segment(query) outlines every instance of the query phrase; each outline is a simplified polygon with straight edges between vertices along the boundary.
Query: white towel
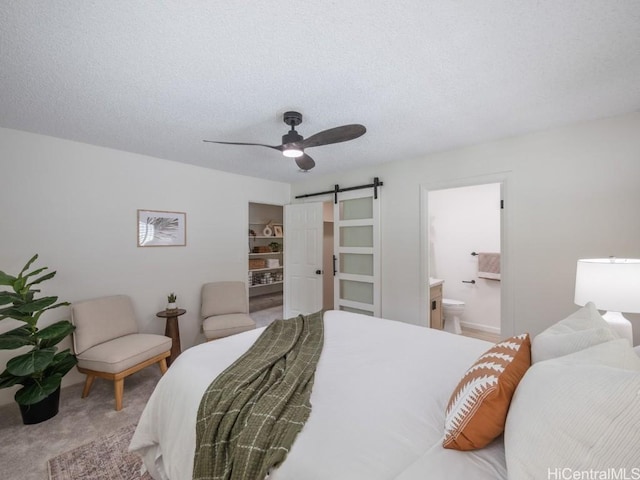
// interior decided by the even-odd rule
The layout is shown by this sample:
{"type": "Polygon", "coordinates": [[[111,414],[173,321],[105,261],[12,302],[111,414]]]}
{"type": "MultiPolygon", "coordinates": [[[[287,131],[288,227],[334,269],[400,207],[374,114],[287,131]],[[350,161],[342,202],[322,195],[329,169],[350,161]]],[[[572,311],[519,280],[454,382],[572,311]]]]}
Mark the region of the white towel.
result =
{"type": "Polygon", "coordinates": [[[494,253],[480,252],[478,255],[478,277],[487,279],[498,280],[501,278],[500,271],[500,253],[494,253]]]}

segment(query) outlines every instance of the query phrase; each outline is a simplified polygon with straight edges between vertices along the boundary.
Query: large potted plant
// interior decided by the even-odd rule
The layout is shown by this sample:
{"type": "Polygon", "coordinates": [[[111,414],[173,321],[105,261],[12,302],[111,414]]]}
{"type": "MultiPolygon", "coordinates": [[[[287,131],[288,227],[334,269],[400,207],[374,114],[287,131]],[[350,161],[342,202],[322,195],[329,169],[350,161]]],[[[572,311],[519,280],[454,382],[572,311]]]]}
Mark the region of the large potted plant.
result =
{"type": "Polygon", "coordinates": [[[71,333],[75,327],[65,319],[40,329],[37,325],[42,314],[46,311],[68,305],[68,302],[57,302],[57,296],[35,297],[41,291],[32,287],[54,277],[56,272],[44,273],[48,266],[26,272],[38,257],[37,253],[27,263],[16,277],[0,271],[0,285],[8,286],[12,289],[0,292],[0,320],[13,319],[23,323],[19,326],[0,335],[0,349],[7,350],[29,347],[28,351],[12,358],[7,363],[6,368],[0,375],[0,388],[22,385],[14,397],[20,408],[24,424],[39,423],[58,414],[60,387],[63,376],[78,362],[69,349],[59,352],[56,345],[71,333]]]}

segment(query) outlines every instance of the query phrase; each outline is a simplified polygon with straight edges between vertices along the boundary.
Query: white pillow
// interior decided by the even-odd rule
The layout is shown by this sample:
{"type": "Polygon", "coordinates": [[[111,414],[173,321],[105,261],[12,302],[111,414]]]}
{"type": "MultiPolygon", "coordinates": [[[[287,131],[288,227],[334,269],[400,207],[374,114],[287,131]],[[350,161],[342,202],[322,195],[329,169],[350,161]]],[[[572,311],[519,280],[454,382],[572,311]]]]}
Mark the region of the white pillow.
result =
{"type": "Polygon", "coordinates": [[[615,332],[601,316],[593,303],[590,302],[571,315],[548,328],[535,337],[532,342],[532,364],[542,361],[573,353],[591,346],[610,341],[619,338],[615,332]]]}
{"type": "Polygon", "coordinates": [[[598,365],[637,371],[640,371],[640,359],[625,337],[596,345],[565,356],[554,358],[555,364],[570,365],[598,365]]]}
{"type": "Polygon", "coordinates": [[[512,400],[505,427],[505,453],[509,479],[574,478],[575,472],[598,471],[609,469],[626,469],[627,475],[640,465],[640,363],[626,340],[622,339],[602,344],[565,356],[535,364],[527,372],[517,388],[512,400]]]}

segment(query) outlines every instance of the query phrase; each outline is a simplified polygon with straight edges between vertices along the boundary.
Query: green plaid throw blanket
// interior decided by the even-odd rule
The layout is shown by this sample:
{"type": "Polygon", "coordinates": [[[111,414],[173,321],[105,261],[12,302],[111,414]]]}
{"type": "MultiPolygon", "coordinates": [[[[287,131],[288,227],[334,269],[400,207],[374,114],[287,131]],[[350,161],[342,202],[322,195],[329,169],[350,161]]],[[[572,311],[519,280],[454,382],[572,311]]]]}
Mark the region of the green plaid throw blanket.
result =
{"type": "Polygon", "coordinates": [[[249,350],[214,380],[205,393],[199,406],[196,428],[196,446],[193,474],[193,480],[263,480],[271,468],[283,462],[296,436],[302,428],[310,413],[311,407],[310,398],[316,367],[323,345],[324,329],[321,311],[310,315],[284,320],[278,320],[269,325],[249,350]]]}

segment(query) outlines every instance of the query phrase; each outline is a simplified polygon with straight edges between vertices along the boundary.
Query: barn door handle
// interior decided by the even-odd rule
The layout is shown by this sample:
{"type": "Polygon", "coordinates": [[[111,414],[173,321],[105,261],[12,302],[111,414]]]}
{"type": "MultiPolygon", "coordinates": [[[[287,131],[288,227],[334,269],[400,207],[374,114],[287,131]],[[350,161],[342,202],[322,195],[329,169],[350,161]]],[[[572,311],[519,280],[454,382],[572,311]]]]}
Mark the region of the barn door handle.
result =
{"type": "Polygon", "coordinates": [[[337,271],[336,266],[337,259],[336,255],[333,255],[333,276],[336,276],[337,271]]]}
{"type": "Polygon", "coordinates": [[[470,280],[472,281],[462,281],[462,283],[465,283],[474,284],[477,282],[474,280],[470,280]]]}

